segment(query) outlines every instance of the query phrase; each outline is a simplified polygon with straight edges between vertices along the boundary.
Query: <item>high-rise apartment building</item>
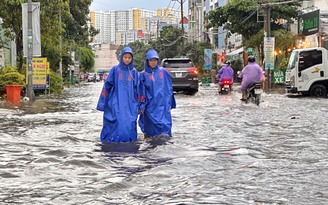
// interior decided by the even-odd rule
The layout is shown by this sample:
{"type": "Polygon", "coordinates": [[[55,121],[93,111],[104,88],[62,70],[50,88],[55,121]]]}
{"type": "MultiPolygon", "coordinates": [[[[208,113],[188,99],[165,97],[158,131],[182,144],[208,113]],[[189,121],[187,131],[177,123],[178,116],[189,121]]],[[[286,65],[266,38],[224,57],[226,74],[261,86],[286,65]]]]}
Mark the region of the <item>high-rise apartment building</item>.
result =
{"type": "Polygon", "coordinates": [[[129,10],[105,11],[90,11],[90,24],[101,32],[94,38],[94,43],[102,43],[123,44],[127,44],[134,41],[139,40],[147,41],[152,38],[158,37],[161,25],[174,25],[178,26],[181,18],[181,12],[179,9],[167,8],[161,8],[156,11],[145,10],[143,9],[134,8],[129,10]]]}
{"type": "Polygon", "coordinates": [[[111,28],[110,23],[107,22],[111,22],[111,16],[109,12],[100,11],[96,12],[92,11],[91,13],[90,11],[90,19],[91,25],[100,31],[98,35],[95,38],[95,42],[103,43],[110,43],[112,39],[111,36],[111,31],[110,33],[111,28]]]}

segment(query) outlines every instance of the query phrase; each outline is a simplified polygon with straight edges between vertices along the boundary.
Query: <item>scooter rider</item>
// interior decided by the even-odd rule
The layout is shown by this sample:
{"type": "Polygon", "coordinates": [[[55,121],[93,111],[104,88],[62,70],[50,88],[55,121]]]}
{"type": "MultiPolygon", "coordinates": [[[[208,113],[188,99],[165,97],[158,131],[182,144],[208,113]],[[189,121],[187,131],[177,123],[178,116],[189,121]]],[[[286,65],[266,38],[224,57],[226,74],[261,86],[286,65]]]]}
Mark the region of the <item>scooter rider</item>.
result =
{"type": "Polygon", "coordinates": [[[248,59],[248,65],[246,65],[240,73],[238,77],[242,79],[241,85],[242,95],[242,101],[247,101],[247,89],[249,85],[257,82],[261,82],[264,81],[264,77],[262,68],[256,63],[255,62],[255,57],[253,56],[249,56],[248,59]]]}
{"type": "Polygon", "coordinates": [[[226,64],[222,67],[220,69],[218,73],[218,77],[219,81],[218,79],[219,89],[219,94],[221,91],[222,81],[225,80],[229,80],[230,82],[230,89],[232,92],[232,87],[234,75],[234,71],[231,67],[230,64],[232,63],[228,60],[226,60],[225,63],[226,64]]]}

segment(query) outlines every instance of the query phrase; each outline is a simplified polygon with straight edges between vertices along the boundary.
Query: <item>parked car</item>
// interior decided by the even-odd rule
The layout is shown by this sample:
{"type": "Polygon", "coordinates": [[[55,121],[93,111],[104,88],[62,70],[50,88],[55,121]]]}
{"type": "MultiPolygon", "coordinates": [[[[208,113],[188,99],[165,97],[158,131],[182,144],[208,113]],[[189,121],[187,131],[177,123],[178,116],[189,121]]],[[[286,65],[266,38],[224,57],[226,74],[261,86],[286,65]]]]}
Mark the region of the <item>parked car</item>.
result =
{"type": "Polygon", "coordinates": [[[178,92],[180,91],[184,91],[191,95],[196,93],[197,92],[199,87],[198,78],[199,71],[194,65],[191,59],[184,57],[182,58],[164,58],[161,63],[161,66],[165,68],[170,74],[172,78],[172,80],[173,90],[178,92]]]}

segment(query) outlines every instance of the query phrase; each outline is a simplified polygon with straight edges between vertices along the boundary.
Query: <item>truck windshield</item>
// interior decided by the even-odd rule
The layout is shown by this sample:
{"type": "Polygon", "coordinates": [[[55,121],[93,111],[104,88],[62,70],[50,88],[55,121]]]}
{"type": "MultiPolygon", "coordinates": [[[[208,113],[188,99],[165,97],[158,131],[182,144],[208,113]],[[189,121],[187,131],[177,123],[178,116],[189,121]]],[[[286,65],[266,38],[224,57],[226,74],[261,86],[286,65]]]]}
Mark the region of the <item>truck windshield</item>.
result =
{"type": "Polygon", "coordinates": [[[296,63],[297,61],[298,51],[293,51],[291,54],[290,59],[289,57],[289,61],[287,66],[287,70],[291,70],[291,69],[295,68],[296,63]]]}

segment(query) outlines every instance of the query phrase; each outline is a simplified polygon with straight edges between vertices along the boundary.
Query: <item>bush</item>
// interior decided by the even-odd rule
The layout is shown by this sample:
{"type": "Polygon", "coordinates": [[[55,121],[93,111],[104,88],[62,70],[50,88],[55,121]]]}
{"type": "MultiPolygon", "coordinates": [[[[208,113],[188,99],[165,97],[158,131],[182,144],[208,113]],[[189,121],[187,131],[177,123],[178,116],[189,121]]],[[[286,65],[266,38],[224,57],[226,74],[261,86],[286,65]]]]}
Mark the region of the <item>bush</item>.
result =
{"type": "Polygon", "coordinates": [[[5,89],[5,85],[22,85],[24,88],[26,84],[25,77],[23,74],[19,73],[16,67],[10,66],[4,66],[0,71],[0,89],[5,89]]]}
{"type": "Polygon", "coordinates": [[[283,58],[280,62],[279,67],[278,65],[278,69],[284,71],[285,73],[288,63],[289,59],[287,58],[283,58]]]}
{"type": "Polygon", "coordinates": [[[63,88],[63,78],[62,78],[56,73],[52,71],[50,71],[50,93],[55,94],[62,94],[63,88]]]}

